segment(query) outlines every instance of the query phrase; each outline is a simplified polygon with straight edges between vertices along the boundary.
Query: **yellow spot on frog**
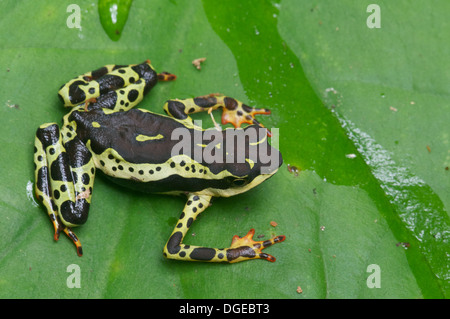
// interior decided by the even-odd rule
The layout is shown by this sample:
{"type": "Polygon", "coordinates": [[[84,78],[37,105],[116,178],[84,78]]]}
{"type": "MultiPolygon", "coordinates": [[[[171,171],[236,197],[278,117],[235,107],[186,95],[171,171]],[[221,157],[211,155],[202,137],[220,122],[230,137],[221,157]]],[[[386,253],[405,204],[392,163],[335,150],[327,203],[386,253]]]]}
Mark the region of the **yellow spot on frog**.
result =
{"type": "Polygon", "coordinates": [[[137,141],[142,142],[150,140],[155,140],[164,138],[164,136],[160,134],[159,134],[155,136],[148,136],[140,134],[136,138],[137,141]]]}
{"type": "Polygon", "coordinates": [[[97,122],[92,122],[92,126],[95,128],[98,128],[102,126],[97,122]]]}
{"type": "Polygon", "coordinates": [[[250,169],[252,169],[254,165],[254,161],[250,160],[252,159],[246,158],[245,160],[249,163],[250,167],[250,169]]]}
{"type": "Polygon", "coordinates": [[[254,146],[264,142],[267,138],[267,135],[263,135],[265,136],[260,140],[257,142],[250,143],[250,145],[254,146]]]}
{"type": "MultiPolygon", "coordinates": [[[[202,147],[204,148],[208,146],[207,144],[196,144],[197,146],[202,147]]],[[[221,143],[219,143],[213,146],[217,148],[217,149],[221,149],[221,143]]]]}

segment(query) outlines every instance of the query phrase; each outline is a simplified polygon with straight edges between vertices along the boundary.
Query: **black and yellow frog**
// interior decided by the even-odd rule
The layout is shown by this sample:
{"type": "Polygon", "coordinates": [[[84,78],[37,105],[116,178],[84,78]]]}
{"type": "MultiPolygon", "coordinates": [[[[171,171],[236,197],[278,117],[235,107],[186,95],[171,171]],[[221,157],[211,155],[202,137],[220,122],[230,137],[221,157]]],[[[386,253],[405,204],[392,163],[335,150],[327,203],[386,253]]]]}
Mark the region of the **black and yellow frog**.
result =
{"type": "Polygon", "coordinates": [[[250,107],[233,98],[215,94],[182,100],[168,100],[164,106],[167,116],[140,109],[133,109],[158,82],[174,80],[175,76],[169,73],[157,73],[148,60],[143,63],[132,65],[109,65],[77,77],[61,87],[58,94],[65,106],[73,109],[64,117],[61,128],[55,123],[42,124],[36,132],[34,161],[35,165],[36,196],[42,201],[54,226],[54,239],[58,239],[62,230],[76,245],[78,255],[82,256],[82,248],[79,240],[71,228],[86,223],[91,200],[95,173],[98,168],[118,183],[140,191],[168,194],[186,194],[187,200],[184,209],[163,251],[166,258],[192,261],[231,262],[260,258],[275,262],[274,257],[261,251],[265,248],[286,239],[284,235],[263,241],[253,241],[254,229],[243,237],[234,236],[229,248],[222,249],[202,247],[182,244],[183,239],[195,218],[209,206],[211,198],[217,196],[227,197],[244,192],[256,186],[274,174],[282,162],[281,153],[267,143],[268,131],[253,117],[257,114],[270,114],[269,110],[250,107]],[[193,121],[189,114],[204,111],[210,112],[219,108],[223,109],[222,123],[231,123],[236,127],[220,131],[215,128],[204,130],[193,121]],[[230,133],[240,132],[245,135],[240,145],[236,142],[231,152],[243,154],[244,160],[238,161],[229,158],[230,133]],[[180,140],[173,137],[175,132],[184,132],[192,136],[201,136],[185,143],[186,148],[180,148],[180,140]],[[207,152],[214,155],[214,161],[192,155],[207,152]],[[270,161],[260,161],[262,150],[270,153],[270,161]],[[256,139],[250,139],[248,134],[252,129],[257,132],[256,139]],[[242,122],[251,124],[244,129],[240,128],[242,122]],[[251,147],[256,151],[251,158],[251,147]]]}

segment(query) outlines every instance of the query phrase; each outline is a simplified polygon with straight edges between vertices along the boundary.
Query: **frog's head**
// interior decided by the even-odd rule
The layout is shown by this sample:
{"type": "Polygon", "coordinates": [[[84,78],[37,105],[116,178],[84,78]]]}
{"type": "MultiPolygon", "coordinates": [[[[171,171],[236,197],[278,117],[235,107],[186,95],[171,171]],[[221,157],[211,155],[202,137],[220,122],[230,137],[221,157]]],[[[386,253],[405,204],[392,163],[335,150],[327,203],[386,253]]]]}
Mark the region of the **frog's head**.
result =
{"type": "MultiPolygon", "coordinates": [[[[258,185],[275,174],[283,162],[281,153],[275,148],[270,145],[268,141],[268,130],[256,125],[252,125],[242,130],[234,130],[230,131],[238,132],[244,134],[244,138],[232,137],[234,141],[234,156],[233,160],[225,160],[225,166],[227,175],[224,179],[225,184],[227,184],[227,188],[223,190],[218,190],[220,196],[226,197],[242,193],[258,185]],[[239,140],[244,142],[239,144],[239,140]]],[[[225,148],[230,141],[229,135],[226,139],[225,148]]],[[[226,155],[230,155],[228,151],[226,155]]]]}

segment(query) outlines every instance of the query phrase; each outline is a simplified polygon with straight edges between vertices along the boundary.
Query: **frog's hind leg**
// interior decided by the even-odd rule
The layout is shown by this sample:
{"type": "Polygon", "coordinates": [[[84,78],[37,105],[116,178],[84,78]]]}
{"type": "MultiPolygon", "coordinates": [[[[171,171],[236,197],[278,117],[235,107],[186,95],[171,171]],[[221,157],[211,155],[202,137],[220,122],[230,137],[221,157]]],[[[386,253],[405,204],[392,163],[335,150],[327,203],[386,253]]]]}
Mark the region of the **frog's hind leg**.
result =
{"type": "Polygon", "coordinates": [[[193,98],[181,100],[168,100],[164,106],[164,109],[166,113],[180,120],[188,119],[190,114],[206,111],[209,113],[220,108],[222,109],[222,124],[230,123],[236,128],[241,127],[243,123],[254,124],[264,127],[260,122],[255,119],[255,115],[262,114],[268,115],[272,112],[268,109],[251,107],[231,97],[219,94],[209,94],[209,95],[193,98]]]}
{"type": "Polygon", "coordinates": [[[35,176],[35,192],[36,196],[43,204],[46,207],[48,215],[54,227],[54,239],[58,241],[63,226],[61,222],[58,217],[56,207],[51,196],[50,182],[49,171],[46,160],[46,154],[44,149],[40,146],[40,142],[36,141],[36,145],[34,150],[35,176]]]}
{"type": "Polygon", "coordinates": [[[189,261],[220,262],[227,262],[231,263],[254,259],[263,259],[274,262],[275,258],[268,254],[262,252],[263,249],[277,243],[281,242],[285,240],[285,236],[278,236],[266,241],[253,241],[254,230],[252,229],[246,236],[242,237],[234,236],[230,247],[222,249],[218,248],[212,248],[188,245],[183,244],[182,241],[190,227],[200,213],[204,211],[209,204],[211,196],[189,194],[187,202],[174,230],[165,246],[163,254],[166,258],[189,261]]]}
{"type": "Polygon", "coordinates": [[[176,226],[164,248],[163,255],[167,258],[172,259],[193,261],[197,260],[204,261],[213,261],[218,262],[225,261],[224,256],[225,252],[218,249],[208,248],[182,244],[183,239],[188,231],[191,225],[198,215],[207,208],[212,196],[196,195],[189,195],[188,200],[178,221],[176,226]]]}
{"type": "Polygon", "coordinates": [[[37,131],[35,141],[35,153],[34,157],[35,167],[35,192],[38,199],[42,201],[47,210],[48,215],[54,227],[54,239],[58,240],[61,230],[76,244],[78,256],[82,256],[82,248],[80,242],[71,227],[80,225],[86,222],[90,204],[95,168],[90,153],[76,136],[67,141],[70,132],[64,132],[65,140],[64,144],[58,125],[54,123],[49,123],[40,126],[37,131]]]}
{"type": "MultiPolygon", "coordinates": [[[[107,65],[96,70],[81,75],[73,79],[61,87],[58,93],[59,97],[66,107],[73,107],[85,103],[88,101],[94,101],[98,98],[111,92],[122,90],[132,84],[142,81],[144,85],[138,89],[140,94],[145,95],[155,86],[158,81],[158,75],[148,60],[140,64],[122,65],[107,65]]],[[[123,107],[122,100],[118,99],[112,99],[111,96],[100,104],[104,107],[105,103],[109,103],[107,108],[114,109],[114,107],[123,107]]],[[[131,94],[131,99],[137,99],[136,87],[128,89],[127,95],[131,94]]]]}

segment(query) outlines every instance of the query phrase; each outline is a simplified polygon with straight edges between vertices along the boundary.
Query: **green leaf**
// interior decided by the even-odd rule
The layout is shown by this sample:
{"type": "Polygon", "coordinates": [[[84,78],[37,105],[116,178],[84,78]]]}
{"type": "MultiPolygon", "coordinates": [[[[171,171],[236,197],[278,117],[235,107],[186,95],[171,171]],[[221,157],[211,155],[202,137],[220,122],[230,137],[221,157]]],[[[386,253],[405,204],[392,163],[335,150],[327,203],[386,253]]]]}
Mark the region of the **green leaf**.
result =
{"type": "MultiPolygon", "coordinates": [[[[0,113],[2,124],[0,165],[3,169],[0,189],[0,297],[29,298],[417,298],[449,298],[449,236],[450,177],[449,137],[448,125],[450,72],[444,67],[450,48],[445,40],[448,36],[448,2],[436,0],[432,14],[418,1],[377,1],[381,11],[381,29],[369,29],[366,24],[369,2],[343,1],[264,1],[258,0],[135,1],[120,41],[111,41],[103,30],[95,3],[80,0],[81,28],[70,28],[68,7],[71,3],[20,2],[8,0],[0,3],[3,18],[0,22],[0,113]],[[168,71],[177,75],[177,81],[158,84],[139,106],[162,114],[162,106],[168,98],[185,98],[220,92],[253,106],[270,108],[273,115],[257,117],[266,127],[279,129],[279,146],[285,162],[274,177],[251,191],[231,198],[217,198],[192,226],[185,243],[217,247],[228,247],[233,235],[245,235],[251,227],[256,229],[256,236],[286,235],[286,241],[266,249],[278,259],[275,263],[251,261],[231,265],[179,262],[163,259],[162,250],[184,205],[184,198],[135,193],[117,186],[102,176],[96,177],[89,221],[75,230],[83,245],[84,257],[78,258],[72,243],[65,237],[54,243],[52,226],[43,207],[35,202],[32,194],[34,133],[39,124],[60,121],[66,112],[55,94],[63,83],[80,74],[107,64],[138,63],[150,58],[158,72],[168,71]],[[81,273],[81,288],[67,288],[70,264],[79,265],[81,273]],[[191,62],[202,57],[208,58],[198,71],[191,62]],[[298,176],[288,170],[287,164],[299,168],[298,176]],[[379,278],[380,288],[369,288],[379,278]],[[379,266],[380,274],[374,273],[372,265],[379,266]]],[[[209,115],[205,114],[197,117],[212,125],[209,115]]]]}

